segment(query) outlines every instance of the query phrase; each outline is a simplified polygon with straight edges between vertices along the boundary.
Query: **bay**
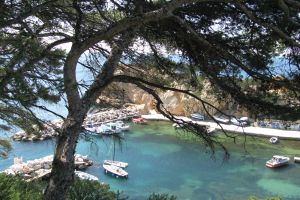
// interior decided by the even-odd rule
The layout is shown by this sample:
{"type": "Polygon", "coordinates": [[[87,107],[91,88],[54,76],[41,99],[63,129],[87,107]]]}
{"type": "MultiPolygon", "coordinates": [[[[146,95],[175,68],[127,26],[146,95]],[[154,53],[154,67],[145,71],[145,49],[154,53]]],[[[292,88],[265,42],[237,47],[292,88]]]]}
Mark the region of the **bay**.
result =
{"type": "MultiPolygon", "coordinates": [[[[116,160],[124,161],[129,163],[127,170],[129,174],[129,179],[118,179],[104,173],[102,166],[103,159],[111,158],[113,141],[111,137],[90,136],[88,140],[81,138],[78,144],[76,153],[89,156],[95,163],[85,171],[100,178],[100,181],[109,184],[114,191],[120,190],[130,199],[143,200],[152,193],[167,193],[177,196],[179,200],[216,199],[247,199],[251,194],[262,198],[268,196],[279,196],[285,199],[292,200],[300,199],[300,164],[291,163],[286,167],[274,170],[265,167],[265,162],[275,154],[292,156],[300,154],[299,141],[281,140],[279,144],[273,145],[269,143],[268,138],[247,137],[246,145],[244,146],[244,137],[238,137],[235,145],[232,139],[221,136],[217,139],[223,142],[230,152],[230,159],[224,162],[223,158],[224,154],[218,147],[213,160],[211,154],[200,141],[186,133],[180,133],[174,130],[169,122],[151,122],[147,125],[141,125],[131,124],[131,130],[123,134],[124,138],[121,143],[115,142],[116,152],[116,160]]],[[[13,164],[13,156],[22,156],[24,161],[42,157],[54,153],[55,140],[37,142],[13,142],[13,149],[8,158],[0,161],[0,171],[13,164]]]]}

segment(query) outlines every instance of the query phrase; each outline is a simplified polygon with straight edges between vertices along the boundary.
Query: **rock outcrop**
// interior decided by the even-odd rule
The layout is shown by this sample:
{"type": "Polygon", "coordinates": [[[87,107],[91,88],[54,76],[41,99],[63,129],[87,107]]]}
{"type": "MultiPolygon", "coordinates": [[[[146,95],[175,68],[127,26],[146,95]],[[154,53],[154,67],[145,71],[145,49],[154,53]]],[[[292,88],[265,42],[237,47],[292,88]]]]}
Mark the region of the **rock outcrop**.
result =
{"type": "MultiPolygon", "coordinates": [[[[123,98],[127,102],[139,105],[139,110],[141,114],[147,114],[153,110],[155,110],[155,99],[151,95],[140,89],[134,85],[130,84],[124,84],[118,83],[107,89],[106,95],[111,97],[110,99],[123,98]],[[121,92],[122,94],[117,95],[117,91],[121,92]],[[114,96],[109,95],[110,93],[114,93],[114,96]],[[115,92],[111,92],[112,90],[115,92]]],[[[187,116],[194,112],[200,112],[205,114],[206,112],[201,102],[187,95],[178,92],[168,91],[164,91],[157,89],[156,91],[160,97],[164,104],[165,108],[175,115],[187,116]]],[[[231,99],[227,99],[225,100],[219,99],[217,95],[212,92],[209,81],[203,82],[203,90],[197,94],[200,98],[217,108],[217,110],[210,106],[205,106],[206,110],[212,115],[218,113],[218,109],[231,115],[244,116],[248,116],[247,111],[238,105],[231,99]]],[[[184,86],[177,86],[177,88],[184,89],[184,86]]]]}

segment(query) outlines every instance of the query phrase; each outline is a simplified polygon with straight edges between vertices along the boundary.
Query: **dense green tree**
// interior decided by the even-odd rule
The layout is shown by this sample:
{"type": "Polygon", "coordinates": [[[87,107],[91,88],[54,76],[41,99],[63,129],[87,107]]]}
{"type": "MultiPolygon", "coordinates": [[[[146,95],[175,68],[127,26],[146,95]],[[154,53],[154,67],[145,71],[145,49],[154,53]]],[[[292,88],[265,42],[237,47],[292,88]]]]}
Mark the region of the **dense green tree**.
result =
{"type": "MultiPolygon", "coordinates": [[[[151,94],[157,100],[156,109],[172,120],[176,120],[165,108],[155,89],[178,91],[197,99],[205,108],[211,105],[191,92],[192,89],[197,88],[199,75],[208,79],[213,86],[221,90],[249,109],[272,114],[299,117],[299,101],[300,73],[299,45],[300,3],[294,0],[263,1],[257,0],[174,0],[170,1],[120,0],[66,0],[8,1],[0,0],[0,7],[0,50],[1,118],[6,122],[21,126],[29,122],[39,123],[32,110],[36,108],[48,110],[40,104],[43,100],[56,102],[65,95],[68,113],[59,132],[50,180],[43,199],[65,199],[67,191],[74,178],[74,154],[78,138],[84,118],[96,99],[108,85],[114,82],[131,83],[151,94]],[[265,93],[271,93],[275,89],[290,93],[287,101],[277,102],[265,97],[265,93]],[[88,83],[77,79],[76,74],[78,63],[90,71],[93,76],[88,83]],[[284,51],[286,63],[272,68],[273,57],[284,51]],[[186,90],[175,88],[170,81],[163,81],[166,77],[185,83],[186,90]],[[240,79],[252,78],[251,85],[241,87],[240,79]],[[60,49],[62,44],[69,44],[71,47],[69,51],[64,52],[60,49]],[[154,59],[154,65],[144,66],[145,60],[149,61],[154,59]],[[169,56],[172,52],[177,54],[175,61],[169,56]],[[85,61],[80,63],[79,57],[85,57],[85,61]]],[[[206,133],[205,128],[194,124],[183,122],[186,129],[201,137],[210,150],[214,150],[216,145],[225,148],[206,133]]]]}

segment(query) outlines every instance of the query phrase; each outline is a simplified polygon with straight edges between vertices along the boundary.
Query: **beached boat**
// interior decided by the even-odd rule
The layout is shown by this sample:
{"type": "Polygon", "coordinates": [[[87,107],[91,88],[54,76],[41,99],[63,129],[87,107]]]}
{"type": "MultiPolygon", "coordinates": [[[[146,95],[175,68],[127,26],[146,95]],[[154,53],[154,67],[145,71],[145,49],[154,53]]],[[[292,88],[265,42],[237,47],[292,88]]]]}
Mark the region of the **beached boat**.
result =
{"type": "Polygon", "coordinates": [[[277,137],[272,137],[269,139],[270,143],[275,144],[279,142],[279,138],[277,137]]]}
{"type": "Polygon", "coordinates": [[[116,121],[116,123],[117,127],[123,131],[128,131],[130,128],[130,126],[125,124],[123,121],[116,121]]]}
{"type": "Polygon", "coordinates": [[[104,164],[113,165],[119,167],[124,168],[128,166],[128,163],[119,161],[111,160],[104,160],[103,162],[104,164]]]}
{"type": "Polygon", "coordinates": [[[269,159],[266,163],[266,166],[270,168],[275,168],[286,165],[289,163],[290,158],[285,156],[274,155],[270,161],[269,159]]]}
{"type": "Polygon", "coordinates": [[[123,169],[120,167],[118,167],[114,165],[103,164],[103,167],[105,171],[105,173],[112,173],[110,174],[115,175],[116,178],[121,177],[129,178],[128,177],[128,172],[127,172],[123,169]]]}
{"type": "Polygon", "coordinates": [[[224,117],[220,117],[219,115],[219,117],[215,116],[213,116],[213,119],[220,123],[229,123],[230,119],[229,121],[229,118],[224,117]]]}
{"type": "Polygon", "coordinates": [[[204,116],[202,114],[198,113],[193,113],[189,116],[193,119],[196,120],[204,120],[204,116]]]}
{"type": "Polygon", "coordinates": [[[137,117],[139,118],[134,118],[133,117],[132,122],[139,124],[144,124],[148,122],[142,117],[137,117]]]}
{"type": "Polygon", "coordinates": [[[75,171],[75,175],[81,179],[84,180],[92,180],[97,181],[99,180],[96,176],[89,174],[85,172],[79,171],[75,171]]]}

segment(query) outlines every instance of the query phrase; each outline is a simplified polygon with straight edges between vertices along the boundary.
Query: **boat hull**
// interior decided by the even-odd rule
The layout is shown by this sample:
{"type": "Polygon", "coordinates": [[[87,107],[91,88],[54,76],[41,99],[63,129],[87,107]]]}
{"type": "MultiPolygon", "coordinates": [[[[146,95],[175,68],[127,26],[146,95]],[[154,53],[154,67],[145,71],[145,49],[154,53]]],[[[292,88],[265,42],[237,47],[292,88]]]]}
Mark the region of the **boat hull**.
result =
{"type": "Polygon", "coordinates": [[[128,172],[127,172],[120,167],[118,167],[116,166],[103,164],[103,167],[105,171],[105,173],[109,173],[116,177],[117,178],[121,177],[126,178],[128,178],[128,172]]]}
{"type": "Polygon", "coordinates": [[[194,113],[190,115],[191,118],[195,120],[203,121],[204,120],[204,116],[200,114],[196,113],[194,113]]]}
{"type": "Polygon", "coordinates": [[[124,162],[117,161],[111,160],[104,160],[104,164],[117,166],[118,167],[124,168],[128,166],[128,163],[124,162]]]}
{"type": "Polygon", "coordinates": [[[300,157],[294,157],[294,162],[296,163],[300,163],[300,157]]]}
{"type": "Polygon", "coordinates": [[[289,162],[283,162],[285,163],[274,164],[266,163],[266,167],[272,168],[276,168],[281,167],[289,164],[287,163],[289,162]]]}

